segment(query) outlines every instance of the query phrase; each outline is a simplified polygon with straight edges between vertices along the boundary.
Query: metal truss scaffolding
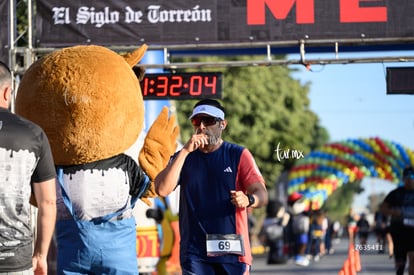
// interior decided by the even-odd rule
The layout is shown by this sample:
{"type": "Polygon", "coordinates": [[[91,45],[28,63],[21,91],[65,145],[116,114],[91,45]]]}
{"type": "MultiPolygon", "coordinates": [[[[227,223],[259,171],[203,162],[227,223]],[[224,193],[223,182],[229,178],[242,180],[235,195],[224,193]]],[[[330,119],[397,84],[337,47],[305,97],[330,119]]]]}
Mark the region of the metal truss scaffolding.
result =
{"type": "MultiPolygon", "coordinates": [[[[165,61],[161,64],[146,64],[145,68],[162,68],[172,70],[176,69],[195,68],[258,66],[291,65],[295,64],[310,65],[375,63],[414,62],[414,37],[407,38],[369,39],[362,37],[360,39],[326,40],[273,41],[266,42],[211,44],[159,45],[149,45],[149,50],[164,50],[165,61]],[[190,56],[207,56],[217,55],[221,57],[219,62],[174,62],[175,57],[190,56]],[[238,61],[232,60],[235,55],[251,56],[250,60],[238,61]],[[351,52],[355,53],[359,49],[363,49],[360,53],[351,57],[339,57],[344,53],[351,52]],[[314,52],[324,53],[325,58],[312,58],[314,52]],[[390,49],[397,49],[397,55],[389,56],[390,49]],[[398,51],[405,53],[411,50],[413,55],[399,55],[398,51]]],[[[41,56],[58,49],[56,48],[38,48],[33,46],[34,21],[33,0],[10,0],[10,23],[9,36],[12,41],[9,48],[10,68],[17,74],[23,74],[32,63],[41,56]],[[27,5],[27,28],[24,33],[16,33],[18,21],[16,14],[16,6],[22,2],[27,5]],[[23,47],[17,47],[18,41],[24,37],[27,41],[27,45],[23,47]]],[[[140,45],[107,47],[117,52],[131,51],[140,45]]]]}

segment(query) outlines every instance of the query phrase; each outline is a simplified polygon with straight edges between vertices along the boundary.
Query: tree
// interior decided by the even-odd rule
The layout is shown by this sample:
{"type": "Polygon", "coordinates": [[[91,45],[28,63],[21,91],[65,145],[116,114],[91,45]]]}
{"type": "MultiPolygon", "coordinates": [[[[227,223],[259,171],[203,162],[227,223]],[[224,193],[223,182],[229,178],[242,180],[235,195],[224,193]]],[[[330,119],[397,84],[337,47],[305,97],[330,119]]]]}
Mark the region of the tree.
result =
{"type": "Polygon", "coordinates": [[[17,28],[16,33],[17,31],[17,35],[20,39],[17,42],[17,46],[27,46],[28,42],[27,40],[28,14],[28,10],[27,1],[26,1],[20,0],[22,1],[16,1],[16,13],[17,21],[16,19],[17,24],[17,28]]]}
{"type": "MultiPolygon", "coordinates": [[[[299,81],[294,79],[289,74],[293,71],[286,67],[278,67],[274,66],[264,67],[252,66],[248,67],[235,67],[222,69],[224,93],[222,102],[226,110],[226,118],[229,123],[223,135],[224,139],[240,144],[248,148],[254,156],[260,168],[269,188],[272,188],[281,172],[290,169],[296,160],[328,141],[327,131],[320,125],[317,115],[310,110],[308,97],[309,89],[309,84],[301,85],[299,81]]],[[[177,101],[178,119],[181,129],[182,140],[186,141],[192,133],[192,127],[188,121],[188,117],[196,101],[177,101]]],[[[215,60],[209,57],[208,61],[215,60]]]]}
{"type": "Polygon", "coordinates": [[[347,222],[347,216],[349,211],[352,207],[353,201],[355,194],[361,194],[364,190],[361,185],[361,180],[356,181],[347,183],[342,186],[334,191],[329,197],[324,204],[323,208],[327,213],[329,217],[333,220],[340,221],[344,226],[347,222]]]}

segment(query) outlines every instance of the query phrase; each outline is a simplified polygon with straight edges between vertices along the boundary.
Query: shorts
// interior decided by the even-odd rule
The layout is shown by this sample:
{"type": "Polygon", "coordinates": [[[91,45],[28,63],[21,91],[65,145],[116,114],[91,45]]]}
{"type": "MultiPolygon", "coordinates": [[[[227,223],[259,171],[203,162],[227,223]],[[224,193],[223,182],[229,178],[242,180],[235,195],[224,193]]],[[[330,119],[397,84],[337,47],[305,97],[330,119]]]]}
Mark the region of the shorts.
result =
{"type": "Polygon", "coordinates": [[[239,262],[231,263],[213,263],[197,261],[192,260],[187,262],[181,263],[182,275],[241,275],[248,275],[250,271],[250,267],[248,264],[239,262]]]}
{"type": "Polygon", "coordinates": [[[297,244],[307,244],[309,240],[308,241],[309,237],[307,233],[302,233],[304,234],[300,234],[296,235],[295,240],[297,244]]]}
{"type": "Polygon", "coordinates": [[[414,228],[409,228],[406,227],[402,228],[394,228],[390,230],[390,231],[394,245],[394,256],[396,261],[405,262],[406,260],[408,250],[409,251],[414,251],[414,228]]]}

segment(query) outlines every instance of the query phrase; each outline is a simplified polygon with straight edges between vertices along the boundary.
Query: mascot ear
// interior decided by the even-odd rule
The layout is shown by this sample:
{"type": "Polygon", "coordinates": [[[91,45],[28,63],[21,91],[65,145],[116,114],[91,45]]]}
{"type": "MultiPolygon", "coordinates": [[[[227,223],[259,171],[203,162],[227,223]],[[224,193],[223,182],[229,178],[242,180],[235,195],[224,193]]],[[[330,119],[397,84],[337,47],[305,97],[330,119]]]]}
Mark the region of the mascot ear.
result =
{"type": "Polygon", "coordinates": [[[131,68],[135,66],[143,57],[148,47],[145,43],[141,47],[130,53],[128,53],[121,56],[125,59],[125,60],[131,67],[131,68]]]}
{"type": "Polygon", "coordinates": [[[140,83],[142,81],[145,75],[145,68],[140,66],[138,67],[139,66],[135,66],[132,68],[140,83]]]}

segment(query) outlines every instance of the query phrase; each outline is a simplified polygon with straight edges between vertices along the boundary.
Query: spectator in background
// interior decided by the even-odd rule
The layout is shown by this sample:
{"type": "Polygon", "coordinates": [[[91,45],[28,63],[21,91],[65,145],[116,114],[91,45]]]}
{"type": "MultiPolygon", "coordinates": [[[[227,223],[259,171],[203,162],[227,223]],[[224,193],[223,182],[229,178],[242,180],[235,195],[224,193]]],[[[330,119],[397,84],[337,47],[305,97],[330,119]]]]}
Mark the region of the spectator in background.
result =
{"type": "Polygon", "coordinates": [[[358,218],[353,209],[351,208],[347,217],[347,223],[348,235],[350,243],[354,243],[355,239],[355,235],[357,230],[357,222],[358,218]]]}
{"type": "MultiPolygon", "coordinates": [[[[378,210],[375,212],[374,219],[374,229],[376,237],[378,243],[382,249],[377,252],[380,253],[384,253],[385,251],[385,246],[387,246],[389,256],[392,257],[393,253],[393,246],[391,237],[389,233],[389,217],[385,215],[378,210]]],[[[381,206],[380,204],[379,209],[381,206]]]]}
{"type": "Polygon", "coordinates": [[[314,261],[318,262],[322,253],[321,246],[322,246],[326,231],[326,225],[325,216],[322,211],[315,211],[311,216],[310,222],[309,235],[309,240],[306,251],[306,254],[313,257],[314,261]]]}
{"type": "Polygon", "coordinates": [[[363,212],[360,216],[359,220],[357,222],[357,231],[359,240],[361,245],[366,245],[370,230],[370,225],[366,217],[366,214],[364,213],[363,212]]]}
{"type": "Polygon", "coordinates": [[[262,240],[265,245],[269,247],[267,262],[267,264],[277,264],[286,263],[287,257],[284,252],[284,247],[285,229],[289,221],[290,217],[282,203],[282,202],[275,200],[270,200],[266,208],[266,217],[263,224],[260,234],[262,240]]]}
{"type": "Polygon", "coordinates": [[[333,238],[335,238],[339,230],[339,228],[340,226],[338,221],[333,221],[328,217],[330,216],[326,215],[327,221],[327,228],[325,236],[325,241],[324,239],[325,244],[325,248],[326,254],[333,254],[334,252],[334,250],[332,246],[332,242],[333,238]]]}
{"type": "Polygon", "coordinates": [[[292,218],[292,222],[290,227],[292,231],[291,234],[294,244],[294,256],[295,264],[302,266],[309,266],[309,261],[306,256],[306,248],[308,244],[309,238],[308,234],[309,232],[309,217],[305,211],[306,206],[303,200],[303,195],[296,193],[292,193],[288,199],[288,203],[291,208],[292,218]]]}
{"type": "Polygon", "coordinates": [[[29,275],[34,273],[47,275],[48,271],[47,262],[47,254],[54,230],[56,218],[56,188],[55,181],[56,173],[53,159],[47,136],[39,126],[21,117],[11,113],[8,109],[10,105],[12,94],[12,79],[11,72],[5,64],[0,61],[0,210],[0,274],[16,274],[29,275]],[[38,206],[37,217],[36,237],[33,236],[31,211],[30,202],[31,194],[34,195],[32,202],[38,206]],[[35,242],[33,251],[33,238],[35,242]]]}
{"type": "Polygon", "coordinates": [[[325,243],[326,234],[328,229],[328,218],[326,212],[322,210],[320,210],[321,213],[323,217],[322,224],[323,235],[321,241],[320,247],[320,251],[321,255],[325,255],[327,253],[325,243]]]}

